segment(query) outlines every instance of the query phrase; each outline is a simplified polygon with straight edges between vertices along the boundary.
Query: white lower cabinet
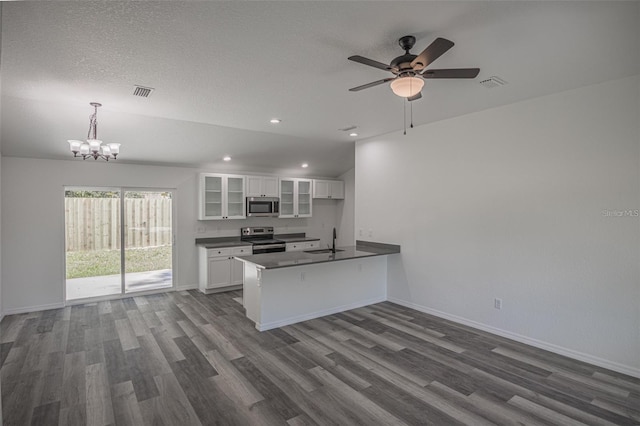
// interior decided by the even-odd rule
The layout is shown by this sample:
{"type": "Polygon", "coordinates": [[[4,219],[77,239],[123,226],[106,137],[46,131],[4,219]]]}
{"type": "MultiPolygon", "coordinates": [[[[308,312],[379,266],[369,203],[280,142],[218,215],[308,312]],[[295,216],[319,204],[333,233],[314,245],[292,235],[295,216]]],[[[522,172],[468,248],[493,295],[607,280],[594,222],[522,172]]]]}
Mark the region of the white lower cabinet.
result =
{"type": "Polygon", "coordinates": [[[206,294],[239,288],[243,283],[243,263],[233,258],[234,256],[247,255],[252,255],[252,248],[249,244],[248,246],[228,247],[209,249],[203,247],[199,247],[199,290],[206,294]]]}
{"type": "Polygon", "coordinates": [[[319,247],[320,243],[320,241],[308,241],[304,242],[286,243],[286,251],[289,252],[302,251],[306,250],[315,249],[319,247]]]}

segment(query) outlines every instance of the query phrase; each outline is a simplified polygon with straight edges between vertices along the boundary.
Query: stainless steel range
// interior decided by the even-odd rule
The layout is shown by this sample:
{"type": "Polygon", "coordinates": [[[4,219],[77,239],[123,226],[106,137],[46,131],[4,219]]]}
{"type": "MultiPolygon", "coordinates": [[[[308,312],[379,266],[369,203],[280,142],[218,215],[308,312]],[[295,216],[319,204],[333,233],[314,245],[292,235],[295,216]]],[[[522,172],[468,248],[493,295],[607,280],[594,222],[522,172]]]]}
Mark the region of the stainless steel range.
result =
{"type": "Polygon", "coordinates": [[[252,243],[252,250],[253,254],[280,252],[286,251],[286,246],[285,242],[273,238],[274,232],[274,227],[243,227],[241,230],[241,240],[243,241],[252,243]]]}

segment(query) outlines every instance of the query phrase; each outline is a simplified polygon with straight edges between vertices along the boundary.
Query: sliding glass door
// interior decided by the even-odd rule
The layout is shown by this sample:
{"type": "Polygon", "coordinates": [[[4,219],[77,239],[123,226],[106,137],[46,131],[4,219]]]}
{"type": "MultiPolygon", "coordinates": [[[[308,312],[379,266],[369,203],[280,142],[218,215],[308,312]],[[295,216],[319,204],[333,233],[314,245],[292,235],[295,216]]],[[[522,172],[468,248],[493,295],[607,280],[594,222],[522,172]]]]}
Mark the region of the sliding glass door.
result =
{"type": "Polygon", "coordinates": [[[66,254],[66,299],[71,300],[121,294],[122,281],[121,276],[121,191],[116,188],[93,189],[89,188],[65,188],[65,232],[66,254]]]}
{"type": "Polygon", "coordinates": [[[90,188],[74,187],[65,189],[66,294],[66,300],[86,299],[171,288],[173,284],[173,194],[171,190],[163,191],[142,189],[138,190],[117,188],[90,188]]]}
{"type": "Polygon", "coordinates": [[[172,250],[173,244],[172,221],[172,192],[145,191],[147,190],[135,191],[126,190],[124,194],[124,216],[125,220],[124,239],[124,280],[126,293],[138,291],[152,290],[172,287],[172,250]]]}

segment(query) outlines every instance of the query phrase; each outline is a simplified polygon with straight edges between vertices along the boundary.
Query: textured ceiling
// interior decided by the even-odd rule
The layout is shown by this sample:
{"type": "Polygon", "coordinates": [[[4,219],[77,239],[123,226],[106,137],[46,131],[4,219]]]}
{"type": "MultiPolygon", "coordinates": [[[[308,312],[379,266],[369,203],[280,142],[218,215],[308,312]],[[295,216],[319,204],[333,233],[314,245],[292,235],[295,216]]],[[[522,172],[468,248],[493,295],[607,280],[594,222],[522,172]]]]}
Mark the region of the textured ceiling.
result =
{"type": "Polygon", "coordinates": [[[417,37],[416,55],[437,37],[449,38],[457,44],[433,64],[433,68],[478,67],[482,70],[476,80],[431,80],[426,83],[422,99],[413,103],[413,121],[417,125],[612,79],[640,73],[640,2],[481,2],[266,2],[108,2],[2,2],[1,76],[1,155],[69,159],[66,139],[83,139],[88,127],[89,101],[103,102],[99,115],[99,137],[107,142],[122,142],[121,161],[328,176],[336,176],[353,167],[353,138],[337,129],[357,124],[360,139],[391,132],[403,127],[403,102],[384,85],[353,94],[348,88],[387,77],[386,72],[346,60],[356,53],[385,63],[402,53],[396,39],[409,33],[417,37]],[[510,82],[507,86],[488,90],[477,82],[494,74],[510,82]],[[156,88],[149,99],[132,97],[135,83],[156,88]],[[284,120],[278,127],[268,123],[272,116],[284,120]],[[225,153],[234,157],[230,164],[221,163],[225,153]],[[306,160],[311,166],[303,172],[298,165],[306,160]]]}

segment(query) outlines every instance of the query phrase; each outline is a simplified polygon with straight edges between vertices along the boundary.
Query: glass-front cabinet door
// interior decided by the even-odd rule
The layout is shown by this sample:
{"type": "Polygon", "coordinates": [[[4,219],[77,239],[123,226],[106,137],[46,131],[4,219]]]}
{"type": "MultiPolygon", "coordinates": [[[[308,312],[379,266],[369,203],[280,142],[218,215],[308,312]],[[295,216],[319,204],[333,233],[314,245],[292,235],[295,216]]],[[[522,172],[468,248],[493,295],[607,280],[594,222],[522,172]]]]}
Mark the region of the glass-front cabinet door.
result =
{"type": "Polygon", "coordinates": [[[227,206],[227,210],[226,219],[241,219],[245,218],[245,202],[244,187],[245,185],[244,176],[227,176],[226,194],[227,206]]]}
{"type": "Polygon", "coordinates": [[[245,177],[238,175],[215,174],[209,173],[202,173],[200,176],[200,183],[199,198],[200,204],[198,220],[205,220],[228,219],[243,219],[246,217],[245,212],[245,194],[244,190],[245,182],[245,177]]]}
{"type": "Polygon", "coordinates": [[[312,181],[304,179],[298,179],[297,184],[297,211],[298,209],[297,217],[311,217],[312,209],[312,181]]]}
{"type": "Polygon", "coordinates": [[[223,214],[223,196],[223,180],[222,176],[208,175],[202,175],[201,177],[203,205],[201,207],[201,219],[207,219],[222,218],[223,214]]]}
{"type": "Polygon", "coordinates": [[[279,217],[286,218],[311,217],[312,211],[312,181],[308,179],[288,178],[280,178],[280,212],[279,217]]]}
{"type": "Polygon", "coordinates": [[[280,212],[279,216],[285,218],[291,217],[295,217],[294,206],[294,189],[295,181],[292,179],[280,179],[280,212]]]}

